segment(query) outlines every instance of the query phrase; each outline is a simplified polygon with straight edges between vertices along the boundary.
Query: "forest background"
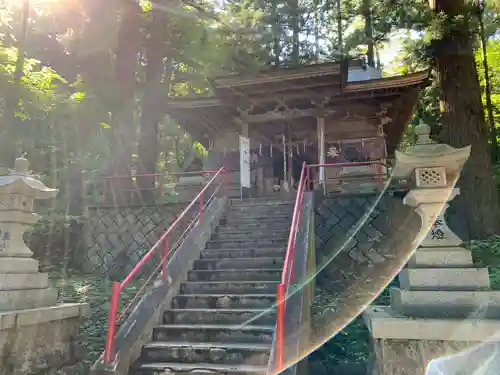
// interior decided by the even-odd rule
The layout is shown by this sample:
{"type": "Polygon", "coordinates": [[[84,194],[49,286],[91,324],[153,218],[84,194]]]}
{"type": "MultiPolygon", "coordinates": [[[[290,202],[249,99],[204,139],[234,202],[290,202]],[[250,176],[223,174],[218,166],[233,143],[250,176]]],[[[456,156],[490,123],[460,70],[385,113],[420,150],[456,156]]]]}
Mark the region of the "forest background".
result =
{"type": "MultiPolygon", "coordinates": [[[[7,173],[15,158],[26,153],[33,169],[49,186],[60,188],[60,193],[49,207],[43,207],[44,218],[32,234],[31,242],[37,254],[58,253],[67,261],[57,266],[47,263],[57,285],[63,288],[62,299],[89,300],[98,311],[96,317],[104,323],[108,288],[90,275],[79,275],[70,266],[71,252],[75,251],[81,215],[86,205],[97,203],[97,197],[86,187],[105,174],[177,172],[198,166],[207,150],[165,114],[165,104],[173,98],[193,95],[208,96],[213,92],[208,78],[235,73],[250,73],[271,67],[287,67],[362,57],[369,66],[382,68],[385,77],[431,68],[433,81],[424,91],[401,146],[406,147],[414,141],[413,128],[421,120],[431,125],[433,137],[456,147],[472,144],[472,154],[459,183],[462,193],[454,207],[465,219],[468,233],[478,261],[485,262],[494,271],[500,262],[497,248],[500,244],[500,211],[499,207],[500,161],[498,129],[500,125],[500,14],[494,1],[472,3],[462,0],[270,0],[140,0],[0,0],[0,173],[7,173]]],[[[325,368],[336,363],[365,361],[369,352],[366,330],[356,321],[336,338],[315,353],[313,358],[325,368]]],[[[102,325],[85,323],[81,343],[87,350],[87,363],[91,362],[101,347],[102,325]]],[[[146,185],[152,182],[145,180],[137,183],[146,185]]],[[[500,275],[492,278],[498,285],[500,275]]]]}

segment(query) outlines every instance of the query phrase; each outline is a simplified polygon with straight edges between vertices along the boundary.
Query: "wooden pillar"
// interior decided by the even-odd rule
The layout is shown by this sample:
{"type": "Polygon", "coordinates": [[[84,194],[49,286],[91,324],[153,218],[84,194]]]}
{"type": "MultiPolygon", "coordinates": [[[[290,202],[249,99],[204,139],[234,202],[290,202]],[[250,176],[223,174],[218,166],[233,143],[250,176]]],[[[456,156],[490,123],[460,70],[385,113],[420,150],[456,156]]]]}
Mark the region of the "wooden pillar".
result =
{"type": "MultiPolygon", "coordinates": [[[[318,146],[318,164],[325,164],[325,123],[324,117],[317,117],[317,124],[318,146]]],[[[319,183],[324,185],[325,175],[324,171],[324,167],[319,167],[319,183]]]]}
{"type": "Polygon", "coordinates": [[[288,146],[287,149],[288,170],[289,177],[288,182],[289,180],[289,189],[290,191],[293,185],[293,154],[292,137],[292,133],[290,124],[288,124],[287,129],[288,146]]]}
{"type": "Polygon", "coordinates": [[[283,188],[285,192],[289,192],[290,190],[289,182],[288,163],[288,155],[286,137],[285,132],[286,128],[284,126],[282,137],[283,157],[284,178],[283,181],[283,188]]]}
{"type": "Polygon", "coordinates": [[[241,126],[241,130],[239,138],[240,164],[240,176],[241,194],[241,198],[249,198],[250,196],[251,177],[250,172],[250,142],[248,128],[248,124],[242,122],[241,126]]]}

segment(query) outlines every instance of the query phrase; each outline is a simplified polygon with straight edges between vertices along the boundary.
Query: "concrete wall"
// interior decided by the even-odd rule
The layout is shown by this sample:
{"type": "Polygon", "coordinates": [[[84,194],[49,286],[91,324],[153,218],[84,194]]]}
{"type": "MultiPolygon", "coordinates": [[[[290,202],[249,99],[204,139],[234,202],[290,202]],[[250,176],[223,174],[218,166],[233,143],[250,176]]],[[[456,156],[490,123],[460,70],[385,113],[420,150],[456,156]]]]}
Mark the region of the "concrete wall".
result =
{"type": "MultiPolygon", "coordinates": [[[[58,370],[60,374],[65,374],[62,369],[69,366],[78,364],[81,360],[76,349],[75,341],[78,334],[79,324],[78,310],[83,307],[75,305],[73,310],[71,306],[64,309],[59,309],[55,315],[50,309],[31,310],[21,311],[16,314],[8,313],[0,315],[0,373],[8,375],[51,374],[58,370]]],[[[73,370],[68,370],[68,375],[73,370]]]]}

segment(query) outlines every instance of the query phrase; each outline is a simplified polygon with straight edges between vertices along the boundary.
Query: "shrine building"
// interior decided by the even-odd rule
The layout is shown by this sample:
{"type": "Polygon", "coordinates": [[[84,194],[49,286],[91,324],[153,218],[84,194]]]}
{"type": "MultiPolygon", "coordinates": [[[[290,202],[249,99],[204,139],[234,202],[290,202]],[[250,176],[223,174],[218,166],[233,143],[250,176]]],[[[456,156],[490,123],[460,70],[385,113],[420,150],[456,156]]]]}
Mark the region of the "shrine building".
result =
{"type": "Polygon", "coordinates": [[[231,182],[240,184],[242,197],[270,196],[278,191],[291,191],[300,176],[302,162],[318,165],[311,173],[315,188],[322,188],[329,192],[348,192],[372,191],[378,187],[377,176],[387,176],[387,167],[417,105],[421,89],[428,83],[428,71],[393,77],[383,78],[380,70],[363,66],[359,60],[340,63],[323,63],[293,68],[272,69],[253,75],[232,75],[212,79],[215,95],[211,97],[191,97],[176,99],[169,102],[166,112],[209,151],[203,166],[207,170],[224,166],[231,171],[231,182]]]}

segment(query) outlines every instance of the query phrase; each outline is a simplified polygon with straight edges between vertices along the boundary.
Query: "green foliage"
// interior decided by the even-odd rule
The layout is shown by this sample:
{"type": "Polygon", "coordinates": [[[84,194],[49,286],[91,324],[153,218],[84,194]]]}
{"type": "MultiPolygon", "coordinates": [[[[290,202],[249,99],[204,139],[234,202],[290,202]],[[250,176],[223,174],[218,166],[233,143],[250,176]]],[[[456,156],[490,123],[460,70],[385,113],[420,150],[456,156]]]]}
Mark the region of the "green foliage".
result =
{"type": "Polygon", "coordinates": [[[500,236],[494,236],[489,239],[480,241],[478,240],[471,241],[469,247],[472,252],[474,261],[480,265],[488,267],[490,275],[491,285],[493,289],[500,290],[500,236]]]}
{"type": "MultiPolygon", "coordinates": [[[[79,274],[74,270],[64,270],[51,273],[51,284],[59,289],[59,300],[68,303],[88,303],[90,306],[90,315],[81,321],[80,326],[80,333],[76,344],[84,349],[83,367],[82,372],[74,375],[85,375],[89,374],[90,368],[102,353],[104,346],[107,328],[107,321],[112,283],[94,275],[83,275],[79,274]]],[[[132,283],[124,290],[121,302],[120,309],[124,308],[124,301],[128,301],[135,295],[142,285],[140,280],[132,283]]]]}
{"type": "MultiPolygon", "coordinates": [[[[486,53],[489,70],[489,74],[491,87],[491,100],[493,108],[493,114],[495,126],[498,128],[500,127],[500,40],[492,38],[487,41],[486,49],[486,53]]],[[[482,51],[478,49],[475,55],[478,68],[479,79],[482,85],[485,86],[485,79],[484,66],[482,60],[482,51]]],[[[486,103],[486,93],[483,89],[483,103],[486,103]]],[[[485,115],[488,115],[485,107],[485,115]]]]}
{"type": "MultiPolygon", "coordinates": [[[[340,332],[333,337],[324,345],[311,354],[310,361],[319,362],[326,368],[328,374],[331,372],[331,368],[339,364],[351,363],[358,364],[362,364],[367,362],[372,354],[370,334],[361,316],[357,317],[340,332]]],[[[313,326],[319,317],[335,313],[337,302],[328,291],[319,285],[316,289],[316,293],[312,308],[313,318],[313,326]]],[[[389,288],[398,285],[395,278],[389,285],[379,296],[374,303],[376,305],[390,305],[390,297],[389,288]]],[[[320,332],[323,327],[314,327],[320,332]]]]}

